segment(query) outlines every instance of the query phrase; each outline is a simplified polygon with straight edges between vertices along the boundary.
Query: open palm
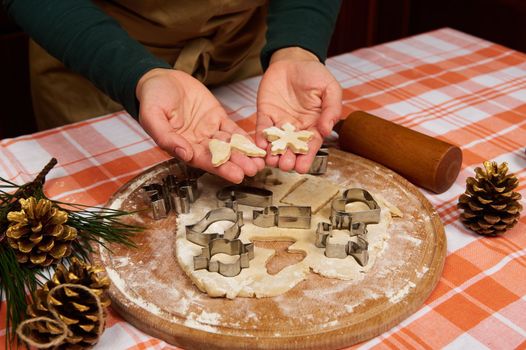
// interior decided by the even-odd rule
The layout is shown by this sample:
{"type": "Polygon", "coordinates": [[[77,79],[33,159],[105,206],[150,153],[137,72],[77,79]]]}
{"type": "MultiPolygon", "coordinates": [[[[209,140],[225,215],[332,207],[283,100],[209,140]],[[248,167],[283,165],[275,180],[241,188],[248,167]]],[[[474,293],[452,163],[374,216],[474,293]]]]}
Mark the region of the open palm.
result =
{"type": "Polygon", "coordinates": [[[137,87],[137,96],[140,102],[140,122],[144,129],[162,149],[196,167],[223,177],[230,181],[240,183],[245,175],[252,176],[260,169],[264,167],[264,161],[260,159],[253,159],[234,151],[229,161],[216,168],[211,164],[211,156],[208,146],[211,139],[217,139],[228,141],[234,133],[249,136],[230,119],[218,101],[204,85],[191,76],[183,72],[166,69],[156,69],[147,73],[149,75],[142,78],[137,87]]]}
{"type": "Polygon", "coordinates": [[[330,133],[335,122],[340,118],[341,108],[341,89],[339,84],[323,64],[316,61],[303,61],[286,60],[272,63],[264,75],[260,84],[257,100],[257,115],[256,140],[259,147],[268,149],[268,144],[263,135],[262,130],[275,125],[279,127],[288,122],[295,125],[296,129],[314,131],[314,136],[309,143],[309,152],[304,155],[296,155],[289,150],[280,156],[267,155],[266,163],[271,166],[279,166],[282,170],[287,171],[294,169],[298,172],[303,173],[307,172],[324,137],[330,133]]]}

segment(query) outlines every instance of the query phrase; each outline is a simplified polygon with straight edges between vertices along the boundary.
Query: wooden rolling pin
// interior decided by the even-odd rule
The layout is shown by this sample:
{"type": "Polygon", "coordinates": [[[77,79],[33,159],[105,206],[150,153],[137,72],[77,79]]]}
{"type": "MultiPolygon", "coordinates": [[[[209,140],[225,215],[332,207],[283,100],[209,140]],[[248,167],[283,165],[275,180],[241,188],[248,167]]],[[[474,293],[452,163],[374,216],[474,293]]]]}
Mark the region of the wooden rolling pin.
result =
{"type": "Polygon", "coordinates": [[[372,115],[362,111],[358,111],[350,114],[346,119],[339,122],[334,129],[339,135],[339,142],[341,149],[374,161],[395,171],[416,185],[437,193],[442,193],[451,187],[458,175],[462,162],[462,152],[459,147],[450,144],[372,115]]]}

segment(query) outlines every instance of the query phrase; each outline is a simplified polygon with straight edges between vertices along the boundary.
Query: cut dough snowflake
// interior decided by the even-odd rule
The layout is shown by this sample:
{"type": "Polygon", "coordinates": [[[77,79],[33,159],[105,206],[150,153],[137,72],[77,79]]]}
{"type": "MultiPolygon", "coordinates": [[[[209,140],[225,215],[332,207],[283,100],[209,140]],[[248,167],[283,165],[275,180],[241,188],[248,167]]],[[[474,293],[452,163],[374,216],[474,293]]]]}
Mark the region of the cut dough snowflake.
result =
{"type": "Polygon", "coordinates": [[[295,153],[304,154],[308,152],[308,141],[313,137],[313,132],[304,130],[300,131],[295,131],[295,127],[291,123],[286,123],[281,128],[281,129],[274,126],[263,130],[265,136],[271,143],[271,154],[273,155],[284,154],[288,147],[295,153]]]}
{"type": "Polygon", "coordinates": [[[226,162],[230,159],[231,153],[232,148],[237,150],[249,156],[254,157],[263,157],[266,155],[266,151],[256,146],[251,140],[244,136],[239,134],[233,134],[230,142],[227,142],[215,139],[212,139],[209,144],[209,148],[212,155],[212,163],[214,167],[218,167],[226,162]]]}

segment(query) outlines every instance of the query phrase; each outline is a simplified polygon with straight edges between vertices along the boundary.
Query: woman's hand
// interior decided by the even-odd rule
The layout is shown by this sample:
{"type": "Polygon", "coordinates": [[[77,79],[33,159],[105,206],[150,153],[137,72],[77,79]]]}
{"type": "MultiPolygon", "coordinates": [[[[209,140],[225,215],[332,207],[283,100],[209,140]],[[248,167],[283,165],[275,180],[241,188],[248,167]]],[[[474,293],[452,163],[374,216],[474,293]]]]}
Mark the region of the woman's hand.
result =
{"type": "Polygon", "coordinates": [[[208,144],[212,138],[228,141],[233,133],[237,133],[249,137],[245,131],[238,127],[236,123],[229,119],[225,111],[217,100],[204,85],[187,73],[174,70],[157,68],[148,72],[140,79],[136,88],[136,95],[140,103],[139,121],[144,129],[163,150],[193,166],[218,175],[232,182],[237,183],[241,182],[245,175],[251,176],[264,167],[264,159],[253,159],[234,150],[229,161],[218,167],[212,166],[208,144]]]}
{"type": "Polygon", "coordinates": [[[257,99],[256,143],[260,147],[268,150],[268,143],[263,134],[263,130],[274,125],[279,127],[288,122],[296,126],[296,130],[309,130],[314,132],[314,136],[309,143],[309,152],[304,155],[296,155],[289,150],[284,154],[280,156],[267,155],[266,163],[274,167],[278,166],[285,171],[295,170],[300,173],[307,172],[325,136],[330,134],[334,125],[340,119],[342,94],[340,85],[326,67],[310,52],[297,47],[278,49],[272,56],[269,67],[263,76],[259,88],[257,99]]]}

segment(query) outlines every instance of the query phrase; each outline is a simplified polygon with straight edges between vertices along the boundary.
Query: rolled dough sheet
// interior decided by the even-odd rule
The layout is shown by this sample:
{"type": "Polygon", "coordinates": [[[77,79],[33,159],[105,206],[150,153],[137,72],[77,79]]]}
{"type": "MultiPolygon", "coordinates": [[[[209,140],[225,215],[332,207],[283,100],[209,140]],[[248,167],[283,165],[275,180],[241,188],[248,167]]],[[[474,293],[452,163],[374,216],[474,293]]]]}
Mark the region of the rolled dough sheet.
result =
{"type": "MultiPolygon", "coordinates": [[[[391,222],[391,215],[388,208],[383,201],[378,201],[382,210],[380,223],[376,225],[368,225],[369,252],[370,256],[368,266],[362,267],[350,256],[344,259],[335,259],[327,258],[324,254],[324,249],[314,247],[316,224],[321,221],[328,222],[330,213],[330,205],[325,205],[318,213],[313,215],[311,229],[304,229],[262,228],[252,224],[252,207],[240,206],[244,214],[244,224],[240,238],[244,243],[257,240],[276,241],[295,241],[292,245],[288,247],[288,251],[301,251],[305,253],[305,259],[295,264],[287,266],[273,276],[267,272],[266,263],[275,254],[275,250],[262,248],[256,246],[254,251],[255,255],[254,259],[250,261],[250,267],[243,269],[240,274],[234,277],[225,277],[217,273],[210,272],[205,269],[194,271],[193,266],[193,257],[200,254],[202,247],[190,242],[186,239],[185,226],[197,222],[210,210],[217,207],[216,191],[227,184],[214,176],[206,174],[199,180],[202,187],[207,189],[193,205],[191,214],[180,214],[174,245],[174,253],[180,265],[196,286],[202,291],[213,297],[225,297],[229,298],[244,297],[270,297],[282,294],[291,289],[313,272],[329,278],[335,278],[345,280],[360,280],[373,265],[377,256],[384,249],[384,243],[387,238],[387,229],[391,222]]],[[[334,183],[324,187],[338,188],[334,183]]],[[[298,179],[290,175],[293,184],[298,179]]],[[[328,180],[315,182],[319,185],[328,180]]],[[[221,256],[215,258],[222,260],[221,256]]]]}

